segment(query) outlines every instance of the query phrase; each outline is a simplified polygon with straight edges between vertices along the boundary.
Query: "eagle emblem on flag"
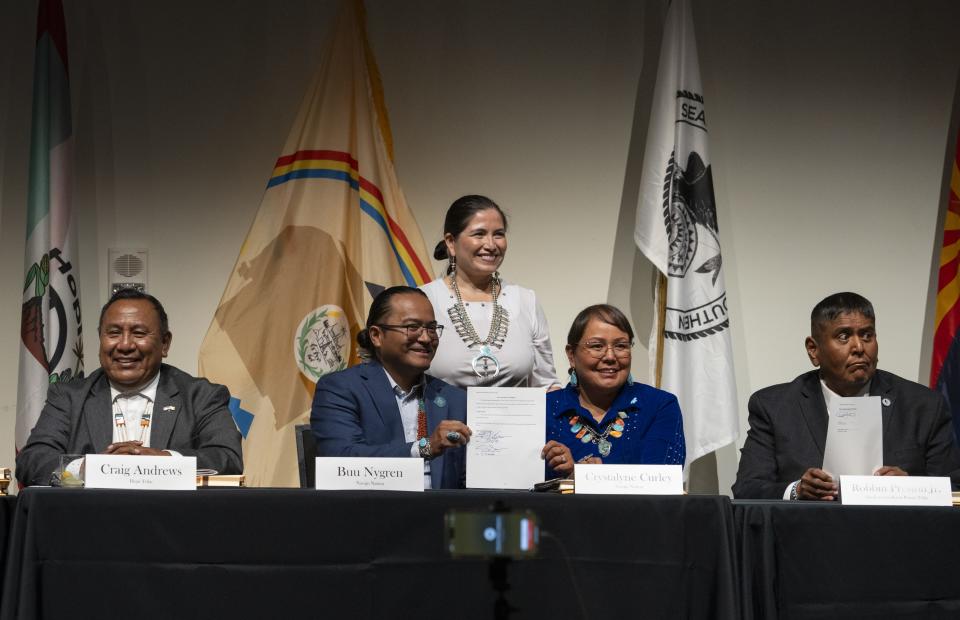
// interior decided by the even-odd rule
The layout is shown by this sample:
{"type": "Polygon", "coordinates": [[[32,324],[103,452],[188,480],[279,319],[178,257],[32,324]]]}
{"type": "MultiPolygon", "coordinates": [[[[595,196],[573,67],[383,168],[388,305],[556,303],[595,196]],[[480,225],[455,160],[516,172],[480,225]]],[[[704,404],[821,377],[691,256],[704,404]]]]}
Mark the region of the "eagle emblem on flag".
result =
{"type": "MultiPolygon", "coordinates": [[[[685,169],[675,163],[675,151],[669,159],[665,176],[663,210],[669,245],[668,276],[681,278],[686,276],[701,245],[698,226],[714,239],[713,247],[719,248],[717,219],[714,197],[711,168],[705,164],[697,152],[693,151],[688,156],[685,169]]],[[[716,284],[722,265],[721,253],[717,251],[704,259],[695,272],[712,274],[712,284],[716,284]]]]}

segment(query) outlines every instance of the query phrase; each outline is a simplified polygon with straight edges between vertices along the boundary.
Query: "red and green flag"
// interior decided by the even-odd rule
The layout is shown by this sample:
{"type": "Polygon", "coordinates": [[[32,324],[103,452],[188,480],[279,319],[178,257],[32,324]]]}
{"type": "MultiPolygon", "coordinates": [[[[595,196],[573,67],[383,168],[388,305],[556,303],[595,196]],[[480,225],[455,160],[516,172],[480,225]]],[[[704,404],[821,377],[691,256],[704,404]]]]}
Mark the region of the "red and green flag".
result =
{"type": "Polygon", "coordinates": [[[72,132],[65,21],[61,0],[39,0],[34,72],[32,126],[28,192],[24,279],[22,283],[22,318],[15,443],[19,451],[39,417],[49,384],[83,375],[83,361],[79,280],[76,234],[77,221],[72,206],[72,132]]]}

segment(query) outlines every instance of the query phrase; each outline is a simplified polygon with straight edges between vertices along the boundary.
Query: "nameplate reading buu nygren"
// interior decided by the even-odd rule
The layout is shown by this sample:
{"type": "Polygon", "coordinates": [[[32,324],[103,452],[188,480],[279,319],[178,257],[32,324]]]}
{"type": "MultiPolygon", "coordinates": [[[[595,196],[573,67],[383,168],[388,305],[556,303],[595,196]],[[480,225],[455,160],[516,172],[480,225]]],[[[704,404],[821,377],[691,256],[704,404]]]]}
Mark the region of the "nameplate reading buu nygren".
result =
{"type": "Polygon", "coordinates": [[[359,490],[424,491],[424,463],[422,458],[387,458],[351,457],[316,457],[316,489],[321,490],[359,490]]]}
{"type": "Polygon", "coordinates": [[[84,470],[85,488],[163,490],[196,490],[196,457],[182,456],[178,457],[88,454],[85,458],[84,470]]]}

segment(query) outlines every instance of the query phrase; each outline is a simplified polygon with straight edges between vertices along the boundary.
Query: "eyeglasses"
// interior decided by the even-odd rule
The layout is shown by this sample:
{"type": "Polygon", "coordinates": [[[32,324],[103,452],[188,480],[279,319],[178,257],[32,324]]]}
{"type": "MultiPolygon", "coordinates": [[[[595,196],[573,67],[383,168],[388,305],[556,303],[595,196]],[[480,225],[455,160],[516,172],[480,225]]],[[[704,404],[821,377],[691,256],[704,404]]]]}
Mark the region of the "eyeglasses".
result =
{"type": "Polygon", "coordinates": [[[405,331],[407,337],[411,339],[418,339],[425,329],[428,336],[432,339],[438,339],[442,334],[443,330],[443,326],[433,322],[432,323],[424,324],[413,323],[400,325],[396,324],[377,324],[378,327],[387,330],[405,331]]]}
{"type": "Polygon", "coordinates": [[[605,356],[608,349],[612,349],[614,356],[620,359],[630,357],[633,343],[626,341],[619,341],[609,344],[598,341],[590,341],[580,345],[588,354],[597,359],[601,359],[605,356]]]}

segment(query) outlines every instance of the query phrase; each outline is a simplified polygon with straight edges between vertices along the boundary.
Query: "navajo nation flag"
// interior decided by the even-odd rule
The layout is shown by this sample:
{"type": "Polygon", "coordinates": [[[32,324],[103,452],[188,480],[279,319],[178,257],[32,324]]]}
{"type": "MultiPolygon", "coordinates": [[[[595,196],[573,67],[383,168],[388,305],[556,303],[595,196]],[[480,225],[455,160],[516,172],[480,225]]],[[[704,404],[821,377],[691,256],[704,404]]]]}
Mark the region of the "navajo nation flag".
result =
{"type": "Polygon", "coordinates": [[[401,284],[418,286],[432,279],[424,262],[427,255],[419,229],[405,202],[392,165],[392,145],[378,72],[366,37],[364,8],[359,1],[346,1],[339,12],[329,46],[272,173],[262,201],[199,354],[199,373],[230,388],[232,412],[243,434],[246,482],[253,486],[298,486],[294,425],[307,421],[317,378],[359,362],[354,338],[363,325],[373,296],[385,287],[401,284]]]}
{"type": "Polygon", "coordinates": [[[50,383],[68,380],[83,374],[83,361],[76,233],[77,223],[71,203],[72,131],[65,23],[61,0],[41,0],[39,4],[33,90],[33,113],[29,175],[24,277],[22,292],[21,338],[15,442],[17,451],[23,446],[38,418],[50,383]]]}
{"type": "Polygon", "coordinates": [[[947,208],[943,225],[943,238],[940,256],[933,353],[930,382],[931,387],[941,392],[949,404],[953,418],[955,435],[960,439],[960,337],[960,262],[960,167],[960,138],[953,157],[947,208]]]}

